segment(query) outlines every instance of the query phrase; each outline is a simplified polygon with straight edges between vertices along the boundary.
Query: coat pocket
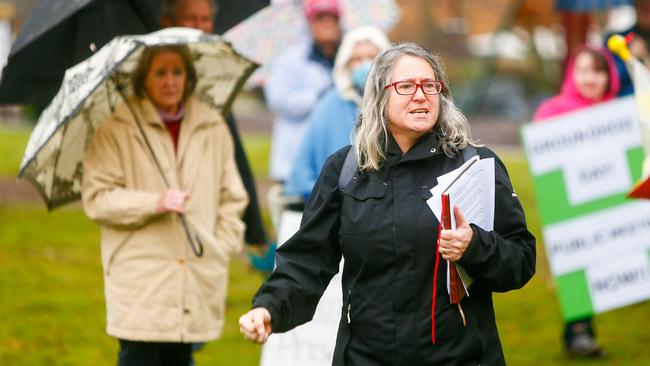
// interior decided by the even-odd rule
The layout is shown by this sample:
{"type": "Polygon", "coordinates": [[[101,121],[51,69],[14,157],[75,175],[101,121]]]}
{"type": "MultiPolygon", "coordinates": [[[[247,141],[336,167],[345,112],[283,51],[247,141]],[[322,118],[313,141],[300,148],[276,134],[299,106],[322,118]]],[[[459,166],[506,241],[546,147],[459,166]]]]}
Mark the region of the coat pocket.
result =
{"type": "Polygon", "coordinates": [[[108,238],[104,238],[103,241],[111,242],[112,246],[109,248],[103,248],[107,253],[103,253],[104,259],[103,258],[104,271],[106,276],[110,276],[111,270],[115,261],[117,257],[134,235],[136,231],[119,231],[111,229],[105,228],[103,234],[108,238]]]}
{"type": "Polygon", "coordinates": [[[383,217],[386,213],[382,211],[382,203],[388,189],[388,184],[384,183],[377,183],[365,185],[358,184],[358,182],[352,181],[347,189],[342,191],[343,199],[341,211],[341,231],[350,234],[368,234],[376,232],[381,228],[383,217]]]}

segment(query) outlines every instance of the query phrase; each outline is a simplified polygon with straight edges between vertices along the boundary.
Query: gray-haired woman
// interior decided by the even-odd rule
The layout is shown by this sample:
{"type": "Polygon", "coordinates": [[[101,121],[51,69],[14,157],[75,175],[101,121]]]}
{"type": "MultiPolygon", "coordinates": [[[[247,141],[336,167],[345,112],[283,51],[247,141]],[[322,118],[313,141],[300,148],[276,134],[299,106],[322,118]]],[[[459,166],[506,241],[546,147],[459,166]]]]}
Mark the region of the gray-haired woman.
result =
{"type": "Polygon", "coordinates": [[[469,137],[467,120],[453,103],[442,64],[432,53],[415,44],[405,43],[392,46],[378,56],[366,82],[361,121],[356,131],[353,148],[356,152],[357,168],[354,178],[342,185],[338,180],[350,147],[343,148],[331,156],[324,167],[307,204],[300,231],[278,250],[276,270],[253,298],[254,308],[240,318],[240,328],[245,337],[256,342],[265,342],[271,332],[283,332],[310,320],[317,304],[330,279],[338,271],[340,258],[346,258],[343,273],[343,310],[332,365],[499,365],[505,362],[498,335],[491,294],[522,287],[535,273],[535,239],[526,226],[523,210],[513,190],[504,165],[491,150],[475,145],[469,137]],[[469,147],[483,158],[495,157],[495,230],[489,232],[466,221],[457,207],[454,211],[458,229],[438,231],[439,222],[425,202],[438,177],[463,164],[463,150],[469,147]],[[462,304],[463,315],[451,301],[446,290],[447,268],[441,258],[461,265],[474,280],[462,304]]]}

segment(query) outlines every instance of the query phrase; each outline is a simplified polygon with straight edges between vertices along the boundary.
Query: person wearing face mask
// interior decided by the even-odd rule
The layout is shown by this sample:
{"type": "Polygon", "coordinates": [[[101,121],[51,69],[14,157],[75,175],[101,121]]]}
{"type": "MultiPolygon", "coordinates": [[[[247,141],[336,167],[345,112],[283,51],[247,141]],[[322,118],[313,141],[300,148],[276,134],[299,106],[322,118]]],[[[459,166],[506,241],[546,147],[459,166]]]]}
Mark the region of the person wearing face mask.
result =
{"type": "Polygon", "coordinates": [[[272,128],[269,174],[274,183],[267,191],[267,204],[272,222],[276,232],[280,231],[282,213],[294,204],[299,204],[283,194],[283,187],[289,177],[297,153],[307,128],[307,121],[315,105],[332,85],[332,70],[342,35],[342,28],[340,22],[342,11],[338,0],[301,0],[302,4],[309,31],[300,41],[279,53],[269,64],[269,74],[264,86],[264,95],[268,106],[275,116],[272,128]]]}
{"type": "MultiPolygon", "coordinates": [[[[611,100],[616,97],[620,87],[619,77],[617,73],[615,64],[611,54],[606,49],[587,46],[582,46],[575,51],[567,67],[560,94],[545,101],[539,106],[533,118],[535,122],[542,123],[552,117],[611,100]]],[[[602,355],[602,349],[596,340],[592,317],[566,322],[563,337],[565,350],[570,356],[583,357],[597,357],[602,355]]]]}
{"type": "Polygon", "coordinates": [[[358,108],[362,100],[364,85],[374,59],[389,43],[385,34],[379,29],[373,26],[362,26],[351,30],[345,35],[341,43],[335,62],[333,72],[334,86],[327,91],[321,100],[317,103],[308,120],[308,127],[298,152],[290,175],[284,187],[284,194],[289,195],[308,197],[323,165],[330,155],[351,142],[351,134],[358,115],[358,108]]]}

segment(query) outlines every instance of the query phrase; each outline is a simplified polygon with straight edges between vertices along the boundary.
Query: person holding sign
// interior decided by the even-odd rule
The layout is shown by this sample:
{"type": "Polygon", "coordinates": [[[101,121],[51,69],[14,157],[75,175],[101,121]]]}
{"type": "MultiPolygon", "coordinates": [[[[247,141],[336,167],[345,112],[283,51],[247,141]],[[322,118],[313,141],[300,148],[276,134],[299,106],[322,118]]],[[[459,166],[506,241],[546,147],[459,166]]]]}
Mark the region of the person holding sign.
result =
{"type": "Polygon", "coordinates": [[[568,63],[560,93],[542,102],[535,112],[533,120],[537,122],[565,113],[570,112],[616,98],[620,85],[619,79],[612,56],[605,48],[585,46],[577,49],[568,63]]]}
{"type": "MultiPolygon", "coordinates": [[[[606,49],[583,46],[576,50],[567,67],[560,94],[545,101],[539,106],[534,116],[535,122],[543,122],[549,118],[611,100],[617,96],[620,86],[619,79],[614,61],[610,53],[606,49]]],[[[595,338],[592,317],[566,322],[563,338],[565,350],[570,356],[596,357],[602,355],[602,350],[595,338]]]]}
{"type": "Polygon", "coordinates": [[[272,332],[284,332],[309,321],[329,281],[339,271],[339,262],[344,258],[342,280],[343,304],[332,365],[440,365],[461,364],[504,365],[505,360],[499,338],[492,301],[492,291],[502,292],[523,287],[535,272],[535,239],[527,228],[522,207],[512,188],[504,165],[490,149],[478,146],[470,139],[468,121],[454,104],[443,65],[437,56],[412,42],[390,46],[377,57],[367,79],[361,108],[361,121],[355,131],[354,146],[341,148],[326,161],[307,203],[299,231],[277,250],[277,268],[254,297],[252,309],[240,317],[240,331],[251,341],[264,343],[272,332]],[[489,232],[466,220],[458,207],[454,210],[456,229],[439,231],[440,223],[426,202],[438,177],[461,166],[464,162],[463,153],[469,147],[482,158],[495,158],[495,229],[489,232]],[[458,263],[474,280],[461,304],[467,321],[464,325],[457,305],[451,303],[446,288],[445,260],[458,263]],[[350,155],[353,159],[354,174],[348,181],[338,178],[347,176],[350,155]]]}

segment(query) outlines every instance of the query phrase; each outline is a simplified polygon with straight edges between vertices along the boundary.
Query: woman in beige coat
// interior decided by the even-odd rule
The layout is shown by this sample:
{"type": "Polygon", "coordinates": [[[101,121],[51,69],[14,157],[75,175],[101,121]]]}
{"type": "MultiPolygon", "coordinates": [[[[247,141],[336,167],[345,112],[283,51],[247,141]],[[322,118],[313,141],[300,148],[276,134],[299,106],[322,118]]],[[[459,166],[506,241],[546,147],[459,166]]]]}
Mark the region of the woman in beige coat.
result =
{"type": "Polygon", "coordinates": [[[179,46],[166,46],[146,49],[132,78],[135,95],[127,100],[132,110],[124,103],[99,127],[84,160],[83,203],[87,215],[101,225],[101,246],[107,314],[107,333],[120,340],[119,365],[188,365],[192,343],[216,339],[221,332],[226,294],[229,258],[242,246],[244,226],[240,218],[248,200],[235,165],[232,141],[221,115],[192,95],[197,78],[187,48],[179,46]],[[177,213],[184,213],[193,236],[198,237],[204,248],[204,254],[201,258],[193,254],[177,213]],[[138,119],[165,176],[171,188],[167,188],[144,138],[138,129],[134,114],[138,119]]]}

